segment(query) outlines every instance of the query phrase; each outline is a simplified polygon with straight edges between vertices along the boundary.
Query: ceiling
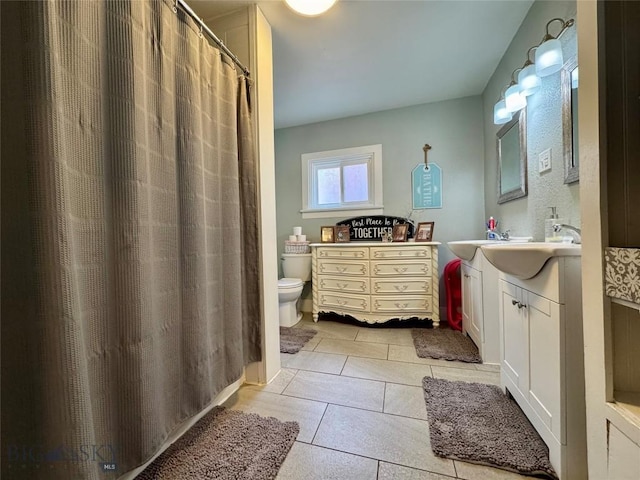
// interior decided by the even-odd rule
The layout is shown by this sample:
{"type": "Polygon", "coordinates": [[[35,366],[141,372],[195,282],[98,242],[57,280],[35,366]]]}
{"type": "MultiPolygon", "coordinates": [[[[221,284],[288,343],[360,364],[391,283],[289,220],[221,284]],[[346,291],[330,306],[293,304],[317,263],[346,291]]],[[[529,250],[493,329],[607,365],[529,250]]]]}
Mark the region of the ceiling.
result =
{"type": "MultiPolygon", "coordinates": [[[[281,128],[340,118],[401,107],[481,94],[534,0],[386,0],[340,0],[324,15],[312,18],[296,15],[281,0],[257,1],[273,29],[275,127],[281,128]]],[[[208,19],[252,3],[247,1],[187,0],[201,18],[208,19]]]]}

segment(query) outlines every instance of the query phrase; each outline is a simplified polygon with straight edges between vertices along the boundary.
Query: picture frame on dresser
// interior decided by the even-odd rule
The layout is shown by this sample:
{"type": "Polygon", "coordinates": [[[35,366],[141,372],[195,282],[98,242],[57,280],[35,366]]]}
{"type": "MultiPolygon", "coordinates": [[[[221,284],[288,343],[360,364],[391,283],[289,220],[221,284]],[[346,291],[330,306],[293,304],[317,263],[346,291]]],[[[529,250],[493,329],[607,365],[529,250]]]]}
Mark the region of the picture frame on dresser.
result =
{"type": "Polygon", "coordinates": [[[415,237],[415,242],[431,242],[432,240],[434,226],[434,222],[420,222],[417,227],[415,237]]]}
{"type": "Polygon", "coordinates": [[[333,226],[322,226],[321,229],[321,242],[324,243],[334,243],[335,241],[335,227],[333,226]]]}
{"type": "Polygon", "coordinates": [[[395,242],[406,242],[407,238],[408,228],[408,224],[398,224],[393,226],[392,241],[395,242]]]}
{"type": "Polygon", "coordinates": [[[350,241],[350,225],[339,225],[335,227],[335,243],[344,243],[350,241]]]}

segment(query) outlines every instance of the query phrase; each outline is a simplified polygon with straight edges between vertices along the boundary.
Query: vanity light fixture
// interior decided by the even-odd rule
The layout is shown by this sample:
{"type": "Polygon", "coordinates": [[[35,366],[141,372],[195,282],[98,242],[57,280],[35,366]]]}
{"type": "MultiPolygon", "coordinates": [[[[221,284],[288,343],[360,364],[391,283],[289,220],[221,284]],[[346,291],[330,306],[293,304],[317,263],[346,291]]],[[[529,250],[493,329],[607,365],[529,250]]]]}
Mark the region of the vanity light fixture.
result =
{"type": "Polygon", "coordinates": [[[531,51],[538,48],[534,46],[530,48],[527,54],[527,60],[518,75],[518,83],[524,96],[529,96],[535,93],[540,87],[542,82],[540,77],[536,73],[535,64],[530,59],[530,55],[531,51]]]}
{"type": "Polygon", "coordinates": [[[299,14],[310,17],[317,16],[327,11],[335,4],[337,0],[285,0],[285,3],[294,11],[299,14]]]}
{"type": "Polygon", "coordinates": [[[507,110],[512,113],[517,111],[525,107],[527,103],[526,96],[522,91],[521,86],[515,81],[514,76],[517,71],[522,69],[516,69],[512,74],[512,80],[510,84],[505,93],[505,101],[507,110]]]}
{"type": "Polygon", "coordinates": [[[494,106],[494,124],[499,125],[504,124],[508,122],[513,118],[513,114],[507,110],[505,100],[501,98],[494,106]]]}
{"type": "Polygon", "coordinates": [[[536,72],[538,76],[543,77],[550,75],[559,71],[564,63],[561,42],[557,39],[565,30],[574,24],[574,20],[570,19],[566,22],[560,18],[554,18],[547,23],[546,28],[546,33],[541,43],[537,49],[535,57],[536,72]],[[549,26],[556,21],[562,22],[562,27],[556,38],[549,34],[549,26]]]}
{"type": "Polygon", "coordinates": [[[503,97],[503,92],[501,92],[500,100],[494,105],[494,124],[499,125],[504,124],[508,122],[512,119],[513,115],[510,111],[507,110],[506,103],[503,97]]]}
{"type": "Polygon", "coordinates": [[[514,70],[511,75],[511,82],[508,86],[504,95],[494,106],[494,123],[498,125],[506,123],[511,120],[512,114],[521,109],[526,107],[527,103],[526,97],[532,95],[541,87],[542,77],[548,76],[560,70],[563,65],[562,45],[558,39],[566,30],[575,24],[575,19],[564,20],[560,18],[555,18],[546,23],[546,32],[540,44],[529,49],[527,53],[527,60],[523,66],[514,70]],[[552,23],[557,21],[561,22],[562,28],[555,38],[549,32],[549,28],[552,23]],[[535,49],[535,63],[531,61],[530,54],[535,49]],[[517,83],[514,78],[517,72],[517,83]]]}

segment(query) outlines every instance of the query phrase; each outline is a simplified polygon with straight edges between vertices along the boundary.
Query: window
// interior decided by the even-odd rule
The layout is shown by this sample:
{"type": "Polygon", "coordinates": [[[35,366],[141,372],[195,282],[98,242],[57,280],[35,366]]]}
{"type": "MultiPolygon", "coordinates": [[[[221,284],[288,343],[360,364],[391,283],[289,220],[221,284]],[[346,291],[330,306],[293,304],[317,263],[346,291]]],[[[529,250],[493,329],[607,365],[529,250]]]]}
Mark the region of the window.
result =
{"type": "Polygon", "coordinates": [[[302,156],[302,194],[303,204],[301,212],[304,218],[324,218],[339,215],[366,215],[383,213],[382,196],[382,145],[367,146],[304,154],[302,156]]]}

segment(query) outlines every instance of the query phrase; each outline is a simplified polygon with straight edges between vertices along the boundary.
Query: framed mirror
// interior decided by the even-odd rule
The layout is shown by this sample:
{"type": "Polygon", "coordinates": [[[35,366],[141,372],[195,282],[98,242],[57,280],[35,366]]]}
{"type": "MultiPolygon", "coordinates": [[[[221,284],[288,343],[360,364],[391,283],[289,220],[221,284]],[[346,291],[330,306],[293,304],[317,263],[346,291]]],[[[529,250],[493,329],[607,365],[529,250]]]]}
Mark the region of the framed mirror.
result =
{"type": "Polygon", "coordinates": [[[498,180],[498,203],[500,204],[526,196],[528,192],[527,169],[526,120],[526,109],[522,109],[519,113],[515,114],[513,119],[507,123],[498,131],[497,136],[498,180]]]}
{"type": "Polygon", "coordinates": [[[578,70],[577,59],[574,57],[566,62],[563,66],[561,73],[562,115],[563,141],[565,173],[564,183],[566,184],[575,182],[579,180],[578,130],[578,70]]]}

